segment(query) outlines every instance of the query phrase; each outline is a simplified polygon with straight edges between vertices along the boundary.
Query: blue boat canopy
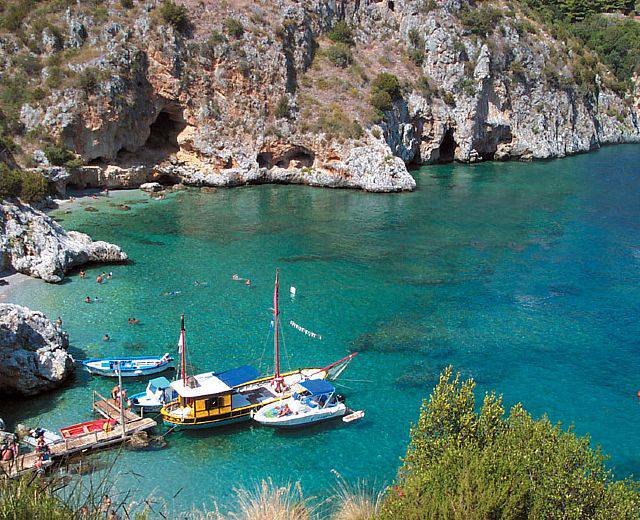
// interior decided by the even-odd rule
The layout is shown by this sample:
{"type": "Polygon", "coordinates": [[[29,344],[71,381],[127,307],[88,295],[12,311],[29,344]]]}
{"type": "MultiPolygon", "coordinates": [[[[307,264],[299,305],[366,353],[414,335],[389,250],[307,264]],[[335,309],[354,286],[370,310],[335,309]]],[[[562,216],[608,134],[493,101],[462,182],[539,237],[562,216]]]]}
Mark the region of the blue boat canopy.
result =
{"type": "Polygon", "coordinates": [[[245,364],[244,366],[213,374],[215,376],[229,387],[233,387],[257,379],[259,376],[259,371],[253,367],[245,364]]]}
{"type": "Polygon", "coordinates": [[[160,377],[149,380],[151,381],[148,382],[154,386],[154,387],[163,389],[169,387],[171,383],[164,377],[160,377]]]}
{"type": "Polygon", "coordinates": [[[327,381],[318,379],[313,379],[315,380],[311,380],[300,382],[299,385],[303,387],[313,395],[327,394],[335,392],[335,387],[327,381]]]}

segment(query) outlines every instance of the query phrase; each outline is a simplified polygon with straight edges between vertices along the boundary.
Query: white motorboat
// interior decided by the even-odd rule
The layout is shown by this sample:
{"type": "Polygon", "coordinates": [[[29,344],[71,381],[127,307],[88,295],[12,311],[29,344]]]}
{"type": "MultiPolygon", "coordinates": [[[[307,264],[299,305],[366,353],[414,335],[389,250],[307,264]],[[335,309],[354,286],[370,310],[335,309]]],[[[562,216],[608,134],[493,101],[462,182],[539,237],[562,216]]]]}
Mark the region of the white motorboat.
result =
{"type": "Polygon", "coordinates": [[[159,411],[165,404],[170,402],[177,398],[177,393],[171,387],[171,382],[163,376],[150,380],[145,391],[134,395],[130,397],[131,402],[133,406],[147,412],[152,411],[159,411]]]}
{"type": "Polygon", "coordinates": [[[297,383],[293,388],[294,392],[292,396],[286,399],[266,406],[260,409],[253,415],[253,419],[262,425],[280,428],[293,428],[305,426],[344,416],[348,410],[341,397],[337,394],[334,386],[326,380],[320,379],[313,379],[297,383]]]}

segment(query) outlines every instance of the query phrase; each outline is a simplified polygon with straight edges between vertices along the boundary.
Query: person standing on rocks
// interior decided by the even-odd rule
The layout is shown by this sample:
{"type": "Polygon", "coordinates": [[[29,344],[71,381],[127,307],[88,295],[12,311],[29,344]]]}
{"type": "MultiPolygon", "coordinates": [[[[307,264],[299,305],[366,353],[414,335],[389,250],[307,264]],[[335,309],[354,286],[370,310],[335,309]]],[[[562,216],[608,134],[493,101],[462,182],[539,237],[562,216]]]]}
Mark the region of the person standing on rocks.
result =
{"type": "Polygon", "coordinates": [[[61,317],[59,315],[55,321],[56,326],[59,328],[61,328],[63,324],[63,321],[61,317]]]}

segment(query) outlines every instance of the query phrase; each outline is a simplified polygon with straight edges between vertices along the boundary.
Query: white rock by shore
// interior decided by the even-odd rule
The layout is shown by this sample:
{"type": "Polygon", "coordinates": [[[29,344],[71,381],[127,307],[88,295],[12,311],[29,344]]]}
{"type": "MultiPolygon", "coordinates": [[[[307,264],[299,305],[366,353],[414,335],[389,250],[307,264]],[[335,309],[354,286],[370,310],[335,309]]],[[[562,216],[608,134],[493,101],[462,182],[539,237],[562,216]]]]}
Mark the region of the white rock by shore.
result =
{"type": "Polygon", "coordinates": [[[43,313],[13,304],[0,304],[0,393],[9,394],[17,393],[28,397],[61,385],[72,373],[75,367],[73,358],[67,353],[68,335],[49,320],[43,313]]]}
{"type": "Polygon", "coordinates": [[[2,220],[0,224],[0,269],[11,268],[21,273],[40,278],[48,282],[55,283],[62,281],[65,273],[71,268],[91,262],[125,262],[129,256],[116,245],[101,241],[93,241],[88,235],[73,231],[66,232],[59,224],[43,213],[25,204],[4,201],[0,206],[2,213],[2,220]]]}

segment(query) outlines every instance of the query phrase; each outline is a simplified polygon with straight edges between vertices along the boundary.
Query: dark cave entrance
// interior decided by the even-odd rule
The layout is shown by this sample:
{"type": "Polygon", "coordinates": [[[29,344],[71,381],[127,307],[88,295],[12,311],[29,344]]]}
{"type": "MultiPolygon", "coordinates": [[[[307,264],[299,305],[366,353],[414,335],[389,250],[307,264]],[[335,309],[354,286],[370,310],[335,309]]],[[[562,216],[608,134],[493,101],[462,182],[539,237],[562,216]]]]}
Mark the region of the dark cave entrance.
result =
{"type": "Polygon", "coordinates": [[[439,150],[439,154],[438,161],[443,163],[452,162],[455,157],[455,151],[458,146],[454,138],[454,130],[450,128],[446,132],[440,145],[439,150]]]}
{"type": "Polygon", "coordinates": [[[277,156],[270,152],[260,152],[257,156],[258,167],[269,169],[275,167],[287,169],[292,168],[299,168],[310,167],[314,164],[315,157],[314,153],[310,150],[306,148],[297,146],[282,154],[277,156]]]}
{"type": "Polygon", "coordinates": [[[161,110],[156,119],[150,126],[150,133],[145,145],[146,148],[164,150],[170,153],[174,153],[178,151],[179,147],[177,139],[178,135],[186,128],[186,123],[180,115],[165,110],[161,110]]]}

